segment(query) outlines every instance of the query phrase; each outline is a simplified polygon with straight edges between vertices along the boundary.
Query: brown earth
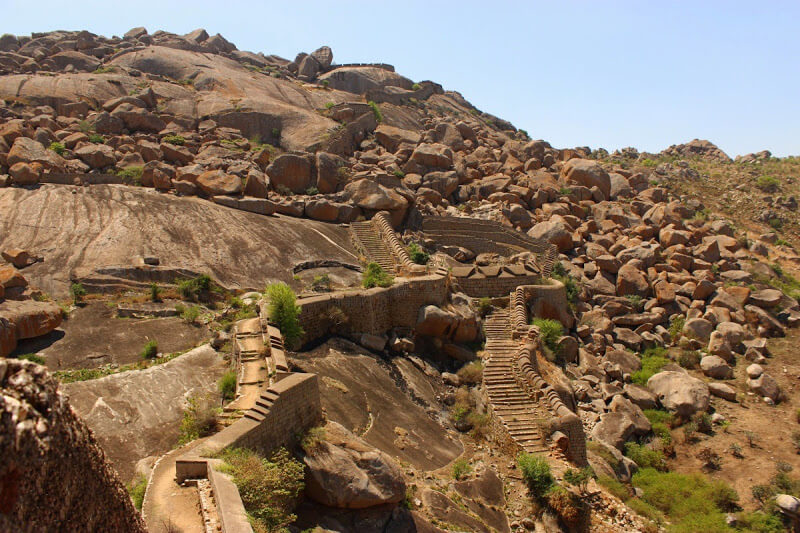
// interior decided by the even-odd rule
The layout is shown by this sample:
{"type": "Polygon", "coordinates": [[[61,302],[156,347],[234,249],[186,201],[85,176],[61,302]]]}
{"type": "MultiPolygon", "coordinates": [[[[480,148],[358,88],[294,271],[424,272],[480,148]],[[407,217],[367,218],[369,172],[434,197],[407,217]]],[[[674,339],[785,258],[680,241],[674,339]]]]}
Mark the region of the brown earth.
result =
{"type": "Polygon", "coordinates": [[[77,368],[91,368],[111,363],[121,365],[140,361],[142,348],[149,340],[157,340],[159,352],[167,354],[189,349],[208,339],[210,334],[207,327],[200,325],[191,325],[177,317],[141,319],[115,317],[115,310],[104,302],[91,301],[87,305],[73,309],[59,328],[44,336],[20,341],[14,355],[36,352],[45,358],[50,371],[77,368]]]}

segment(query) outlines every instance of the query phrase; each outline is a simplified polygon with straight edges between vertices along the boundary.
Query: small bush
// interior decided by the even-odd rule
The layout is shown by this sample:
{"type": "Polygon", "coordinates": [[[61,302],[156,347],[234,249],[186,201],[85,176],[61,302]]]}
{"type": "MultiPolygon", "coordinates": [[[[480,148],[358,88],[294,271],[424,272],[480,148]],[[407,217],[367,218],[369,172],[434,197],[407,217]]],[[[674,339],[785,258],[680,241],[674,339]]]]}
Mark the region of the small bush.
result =
{"type": "Polygon", "coordinates": [[[407,248],[410,258],[413,262],[417,264],[424,265],[428,263],[430,257],[428,253],[423,250],[417,243],[411,243],[407,248]]]}
{"type": "Polygon", "coordinates": [[[412,90],[416,91],[420,89],[421,89],[421,85],[418,83],[414,83],[412,86],[412,90]]]}
{"type": "Polygon", "coordinates": [[[158,351],[158,345],[156,340],[149,340],[145,345],[141,353],[141,359],[153,359],[157,357],[158,351]]]}
{"type": "Polygon", "coordinates": [[[327,292],[331,290],[331,280],[329,274],[322,274],[324,275],[316,276],[313,278],[311,287],[313,291],[318,292],[327,292]]]}
{"type": "Polygon", "coordinates": [[[116,175],[136,185],[140,185],[143,172],[143,167],[139,166],[131,166],[117,171],[116,175]]]}
{"type": "Polygon", "coordinates": [[[317,448],[326,438],[326,429],[322,426],[310,428],[300,439],[300,446],[307,453],[317,448]]]}
{"type": "Polygon", "coordinates": [[[381,123],[383,121],[383,117],[380,109],[378,105],[373,101],[369,101],[368,104],[372,110],[373,112],[374,117],[377,123],[381,123]]]}
{"type": "Polygon", "coordinates": [[[196,305],[185,306],[181,304],[175,305],[175,309],[179,316],[186,322],[190,324],[196,323],[199,317],[200,313],[200,307],[196,305]]]}
{"type": "Polygon", "coordinates": [[[161,290],[157,283],[153,282],[150,286],[149,290],[150,292],[150,297],[151,301],[156,302],[160,301],[160,296],[161,290]]]}
{"type": "Polygon", "coordinates": [[[697,434],[698,426],[695,421],[691,421],[683,426],[684,442],[689,443],[695,442],[697,439],[697,434]]]}
{"type": "Polygon", "coordinates": [[[270,301],[268,307],[269,319],[277,325],[283,336],[287,346],[293,346],[305,333],[302,328],[299,321],[300,308],[296,304],[296,295],[289,286],[284,283],[275,283],[267,286],[266,293],[270,301]]]}
{"type": "Polygon", "coordinates": [[[325,79],[326,80],[322,80],[321,83],[322,87],[327,89],[328,88],[330,83],[329,80],[325,79]]]}
{"type": "Polygon", "coordinates": [[[183,415],[179,430],[179,439],[178,444],[182,445],[211,434],[216,430],[217,426],[216,416],[218,411],[213,405],[211,398],[207,397],[193,397],[188,400],[188,406],[183,415]]]}
{"type": "Polygon", "coordinates": [[[372,262],[367,265],[367,266],[363,274],[362,281],[363,288],[382,287],[390,287],[393,283],[393,277],[384,271],[379,264],[372,262]]]}
{"type": "Polygon", "coordinates": [[[466,364],[459,369],[457,373],[462,383],[469,385],[476,385],[482,382],[483,368],[483,361],[477,360],[466,364]]]}
{"type": "Polygon", "coordinates": [[[487,297],[483,297],[479,299],[478,306],[478,314],[483,318],[487,316],[492,310],[492,306],[491,299],[487,297]]]}
{"type": "Polygon", "coordinates": [[[459,458],[453,463],[452,470],[452,476],[455,480],[460,481],[471,473],[472,467],[468,461],[464,458],[459,458]]]}
{"type": "Polygon", "coordinates": [[[224,401],[228,401],[233,400],[235,396],[237,383],[237,375],[235,371],[227,371],[218,381],[218,389],[224,401]]]}
{"type": "Polygon", "coordinates": [[[84,120],[80,120],[78,124],[78,128],[80,132],[85,133],[86,133],[90,132],[93,128],[93,127],[88,121],[84,120]]]}
{"type": "Polygon", "coordinates": [[[105,139],[102,135],[95,133],[88,135],[88,140],[90,143],[97,144],[103,144],[105,143],[105,139]]]}
{"type": "Polygon", "coordinates": [[[398,178],[402,179],[405,177],[405,173],[401,170],[397,169],[393,171],[393,175],[398,178]]]}
{"type": "Polygon", "coordinates": [[[326,109],[330,109],[335,106],[335,103],[330,101],[325,103],[325,107],[326,109]]]}
{"type": "Polygon", "coordinates": [[[694,369],[698,368],[701,360],[701,355],[699,351],[695,350],[682,350],[678,358],[678,362],[681,367],[688,369],[694,369]]]}
{"type": "Polygon", "coordinates": [[[133,503],[137,510],[141,511],[142,506],[147,486],[147,478],[143,475],[140,474],[126,487],[133,503]]]}
{"type": "Polygon", "coordinates": [[[595,477],[595,473],[591,467],[586,467],[579,470],[571,469],[566,470],[563,476],[564,481],[573,486],[577,487],[582,494],[585,493],[589,480],[595,477]]]}
{"type": "Polygon", "coordinates": [[[757,178],[755,182],[756,187],[764,191],[769,192],[773,192],[780,187],[780,182],[776,177],[763,175],[757,178]]]}
{"type": "Polygon", "coordinates": [[[287,186],[283,184],[278,184],[276,187],[276,192],[281,195],[285,196],[289,196],[293,194],[293,191],[287,186]]]}
{"type": "Polygon", "coordinates": [[[701,460],[704,466],[710,470],[719,470],[721,467],[722,461],[720,456],[710,448],[706,447],[701,450],[697,455],[697,458],[701,460]]]}
{"type": "Polygon", "coordinates": [[[212,282],[211,277],[205,274],[202,274],[192,279],[184,279],[178,281],[178,291],[185,300],[197,301],[201,299],[205,299],[212,288],[212,282]]]}
{"type": "Polygon", "coordinates": [[[49,145],[49,149],[53,151],[59,155],[61,155],[65,152],[66,148],[62,143],[55,141],[49,145]]]}
{"type": "Polygon", "coordinates": [[[93,73],[98,74],[111,73],[115,71],[115,68],[112,66],[99,66],[93,73]]]}
{"type": "Polygon", "coordinates": [[[269,460],[262,458],[252,451],[242,448],[226,449],[222,456],[225,463],[222,470],[230,474],[237,487],[246,511],[253,521],[255,531],[272,532],[282,531],[297,518],[293,512],[298,497],[304,487],[304,465],[295,459],[282,447],[269,460]]]}
{"type": "Polygon", "coordinates": [[[641,468],[651,468],[660,471],[667,471],[667,466],[666,460],[662,451],[651,448],[646,445],[628,441],[625,445],[625,455],[635,462],[641,468]]]}
{"type": "Polygon", "coordinates": [[[685,316],[681,315],[674,315],[670,322],[669,332],[672,342],[675,342],[679,337],[685,324],[685,316]]]}
{"type": "Polygon", "coordinates": [[[70,289],[70,293],[73,299],[73,305],[79,305],[83,301],[83,297],[88,293],[81,283],[72,283],[70,289]]]}
{"type": "Polygon", "coordinates": [[[786,530],[779,516],[775,514],[769,514],[757,511],[751,512],[743,512],[738,514],[736,518],[738,530],[747,531],[755,533],[784,533],[786,530]]]}
{"type": "Polygon", "coordinates": [[[545,346],[554,353],[556,353],[558,348],[557,344],[559,339],[564,333],[564,329],[561,323],[557,320],[541,318],[533,318],[533,325],[538,327],[540,331],[540,337],[545,346]]]}
{"type": "Polygon", "coordinates": [[[645,351],[642,355],[642,368],[638,371],[634,372],[631,377],[632,381],[640,385],[645,386],[650,377],[659,372],[661,368],[671,361],[665,357],[667,351],[662,348],[652,348],[645,351]]]}
{"type": "Polygon", "coordinates": [[[178,135],[170,134],[172,135],[167,135],[162,138],[162,141],[166,143],[181,146],[185,145],[186,140],[183,136],[178,135]]]}
{"type": "Polygon", "coordinates": [[[543,457],[525,452],[521,452],[517,457],[517,462],[525,482],[529,489],[535,496],[540,497],[544,496],[553,485],[555,481],[553,477],[547,460],[543,457]]]}
{"type": "Polygon", "coordinates": [[[320,194],[319,190],[316,186],[312,186],[307,188],[305,192],[306,194],[307,195],[312,196],[320,194]]]}

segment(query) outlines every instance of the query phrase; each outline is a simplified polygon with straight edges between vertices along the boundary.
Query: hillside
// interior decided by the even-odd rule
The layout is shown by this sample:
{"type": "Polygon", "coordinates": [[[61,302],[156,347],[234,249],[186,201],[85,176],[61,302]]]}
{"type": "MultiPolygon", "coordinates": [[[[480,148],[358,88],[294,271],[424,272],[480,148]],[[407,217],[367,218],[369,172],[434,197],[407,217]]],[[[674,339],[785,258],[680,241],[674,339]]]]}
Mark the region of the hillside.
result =
{"type": "MultiPolygon", "coordinates": [[[[557,148],[484,111],[433,81],[410,80],[386,64],[337,64],[328,46],[290,59],[239,50],[226,38],[200,30],[184,35],[134,28],[121,37],[62,31],[0,38],[0,310],[0,381],[8,363],[54,389],[43,367],[53,374],[75,412],[92,432],[87,450],[105,449],[91,465],[117,493],[113,467],[125,481],[149,531],[657,531],[772,532],[790,530],[800,519],[798,362],[794,352],[800,321],[800,219],[797,214],[800,159],[761,152],[731,158],[711,142],[697,139],[653,153],[585,147],[557,148]]],[[[28,498],[13,508],[12,530],[71,528],[74,509],[26,523],[28,498]]],[[[118,519],[140,527],[138,513],[117,501],[118,519]]],[[[13,385],[4,386],[2,404],[19,413],[13,385]]],[[[0,478],[0,512],[8,505],[0,478]]]]}

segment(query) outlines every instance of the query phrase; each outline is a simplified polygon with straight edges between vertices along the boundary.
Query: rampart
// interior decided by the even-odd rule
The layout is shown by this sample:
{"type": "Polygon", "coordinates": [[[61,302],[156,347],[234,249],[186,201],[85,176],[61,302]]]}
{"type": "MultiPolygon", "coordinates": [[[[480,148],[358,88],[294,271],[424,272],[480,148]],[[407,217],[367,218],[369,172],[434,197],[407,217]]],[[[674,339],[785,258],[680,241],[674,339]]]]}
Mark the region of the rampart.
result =
{"type": "Polygon", "coordinates": [[[530,265],[482,266],[460,266],[452,268],[452,274],[460,290],[471,297],[488,297],[493,298],[506,296],[513,291],[521,284],[534,285],[542,282],[539,272],[530,265]]]}
{"type": "Polygon", "coordinates": [[[336,334],[343,335],[358,333],[380,334],[394,327],[406,327],[413,328],[417,322],[419,308],[425,305],[442,305],[446,301],[448,289],[448,278],[438,275],[430,275],[407,279],[399,278],[392,287],[344,291],[300,299],[297,303],[301,310],[299,319],[306,333],[300,343],[305,345],[331,332],[335,328],[336,334]]]}

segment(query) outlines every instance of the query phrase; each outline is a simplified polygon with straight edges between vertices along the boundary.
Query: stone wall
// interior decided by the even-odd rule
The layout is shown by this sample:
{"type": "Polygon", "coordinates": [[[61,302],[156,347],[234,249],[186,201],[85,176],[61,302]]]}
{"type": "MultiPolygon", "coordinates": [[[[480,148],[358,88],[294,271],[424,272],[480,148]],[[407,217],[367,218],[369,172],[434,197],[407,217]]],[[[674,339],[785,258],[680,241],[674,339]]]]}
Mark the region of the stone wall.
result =
{"type": "Polygon", "coordinates": [[[530,274],[517,276],[477,277],[454,277],[460,290],[469,296],[477,298],[482,297],[487,297],[494,298],[506,296],[513,291],[520,285],[532,285],[542,281],[539,275],[530,273],[530,274]]]}
{"type": "Polygon", "coordinates": [[[57,382],[44,367],[25,361],[0,359],[0,482],[0,531],[17,532],[59,531],[82,532],[105,531],[146,532],[144,522],[136,511],[125,489],[90,430],[76,415],[58,388],[57,382]]]}
{"type": "Polygon", "coordinates": [[[298,300],[298,305],[301,309],[300,322],[306,333],[300,342],[304,345],[332,332],[344,336],[357,333],[381,334],[394,327],[412,327],[416,326],[419,308],[425,305],[444,305],[448,290],[446,277],[431,275],[405,280],[400,280],[392,287],[338,292],[298,300]]]}

